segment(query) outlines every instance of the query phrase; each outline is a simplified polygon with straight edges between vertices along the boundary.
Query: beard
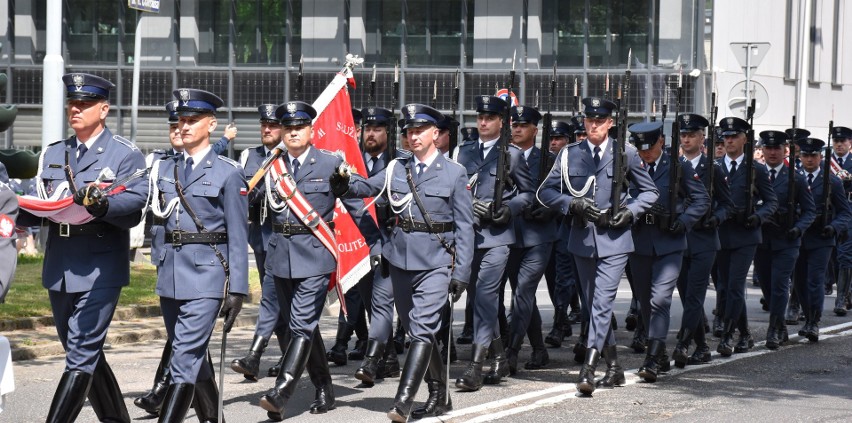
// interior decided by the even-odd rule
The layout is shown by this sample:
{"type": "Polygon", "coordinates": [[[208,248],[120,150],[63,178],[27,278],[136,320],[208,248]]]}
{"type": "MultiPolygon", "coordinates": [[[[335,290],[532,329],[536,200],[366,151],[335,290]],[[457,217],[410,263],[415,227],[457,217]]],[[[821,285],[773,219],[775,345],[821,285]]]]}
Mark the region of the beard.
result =
{"type": "Polygon", "coordinates": [[[365,151],[369,154],[374,155],[381,152],[385,150],[385,146],[378,143],[375,139],[369,138],[370,139],[365,139],[364,143],[364,147],[365,151]]]}

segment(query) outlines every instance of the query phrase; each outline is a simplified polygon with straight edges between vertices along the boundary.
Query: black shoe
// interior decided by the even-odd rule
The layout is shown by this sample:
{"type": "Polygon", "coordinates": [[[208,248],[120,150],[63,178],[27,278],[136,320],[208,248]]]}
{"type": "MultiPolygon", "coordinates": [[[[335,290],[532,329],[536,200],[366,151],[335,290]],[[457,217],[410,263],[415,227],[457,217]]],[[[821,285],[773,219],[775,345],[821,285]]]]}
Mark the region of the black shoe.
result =
{"type": "Polygon", "coordinates": [[[482,371],[484,361],[488,350],[488,346],[477,344],[473,344],[472,353],[472,358],[470,363],[462,376],[457,379],[455,383],[456,387],[464,391],[475,391],[480,390],[483,384],[482,371]]]}
{"type": "Polygon", "coordinates": [[[596,367],[600,358],[600,353],[595,348],[590,348],[586,350],[586,359],[580,371],[579,377],[577,385],[577,390],[583,395],[590,396],[596,390],[595,381],[595,374],[596,367]]]}
{"type": "Polygon", "coordinates": [[[335,408],[335,399],[332,380],[328,364],[325,353],[325,347],[320,332],[317,328],[312,335],[310,352],[307,365],[306,365],[310,379],[315,388],[315,399],[310,406],[310,414],[323,414],[335,408]]]}
{"type": "Polygon", "coordinates": [[[747,329],[741,333],[739,339],[734,349],[734,353],[745,353],[754,347],[754,340],[750,332],[751,331],[747,329]]]}
{"type": "Polygon", "coordinates": [[[627,331],[631,331],[635,330],[637,323],[637,315],[633,313],[629,313],[625,318],[625,328],[627,331]]]}
{"type": "Polygon", "coordinates": [[[393,378],[400,377],[401,370],[398,357],[394,350],[386,349],[382,362],[380,360],[379,371],[377,378],[380,379],[393,378]]]}
{"type": "Polygon", "coordinates": [[[675,348],[672,353],[672,357],[677,368],[683,368],[687,365],[689,360],[688,351],[688,344],[685,344],[681,341],[677,343],[675,348]]]}
{"type": "Polygon", "coordinates": [[[722,320],[720,316],[716,315],[713,320],[713,336],[719,338],[721,338],[724,330],[724,328],[722,320]]]}
{"type": "Polygon", "coordinates": [[[284,356],[282,355],[276,364],[272,366],[268,369],[267,375],[270,377],[277,377],[279,374],[284,360],[284,356]]]}
{"type": "Polygon", "coordinates": [[[242,374],[246,380],[257,381],[257,377],[259,373],[259,366],[261,357],[268,343],[268,339],[255,335],[248,353],[245,357],[231,361],[231,369],[236,372],[242,374]]]}
{"type": "Polygon", "coordinates": [[[354,374],[355,378],[361,381],[366,385],[370,387],[374,385],[376,379],[379,372],[379,362],[381,361],[385,348],[385,344],[379,342],[371,339],[368,343],[367,348],[363,362],[354,374]]]}
{"type": "Polygon", "coordinates": [[[170,383],[170,375],[169,368],[172,351],[172,346],[171,341],[167,341],[164,347],[159,364],[155,373],[154,384],[151,390],[146,393],[142,396],[134,399],[134,405],[153,415],[158,415],[167,390],[170,383]]]}
{"type": "Polygon", "coordinates": [[[549,354],[547,350],[542,348],[541,349],[537,349],[533,348],[529,361],[525,362],[524,368],[528,370],[536,370],[546,368],[549,364],[549,354]]]}
{"type": "Polygon", "coordinates": [[[774,315],[770,315],[769,324],[767,329],[766,340],[765,344],[767,349],[772,350],[777,350],[780,345],[780,337],[779,339],[780,332],[777,326],[778,322],[778,316],[774,315]]]}
{"type": "Polygon", "coordinates": [[[661,370],[660,361],[660,356],[665,346],[662,340],[655,339],[650,342],[644,363],[639,369],[638,374],[645,382],[653,383],[657,381],[657,377],[661,370]]]}
{"type": "Polygon", "coordinates": [[[436,351],[434,348],[432,354],[424,379],[428,387],[429,395],[423,406],[419,407],[412,411],[412,417],[416,419],[420,419],[428,417],[436,417],[447,413],[453,409],[452,402],[446,387],[446,373],[442,362],[438,361],[439,357],[436,355],[436,351]]]}
{"type": "Polygon", "coordinates": [[[829,283],[825,285],[825,295],[828,296],[832,295],[834,293],[833,286],[833,285],[829,283]]]}
{"type": "Polygon", "coordinates": [[[74,422],[83,406],[91,385],[92,375],[78,370],[71,370],[63,373],[53,397],[48,416],[46,420],[47,423],[57,423],[74,422]]]}
{"type": "Polygon", "coordinates": [[[765,299],[764,297],[761,297],[759,301],[762,307],[762,310],[765,311],[769,311],[769,307],[768,303],[765,299]]]}
{"type": "Polygon", "coordinates": [[[717,352],[719,353],[724,357],[729,357],[733,354],[734,350],[733,343],[733,333],[735,329],[735,321],[731,320],[727,320],[723,331],[722,338],[717,348],[717,352]]]}
{"type": "Polygon", "coordinates": [[[483,380],[484,384],[494,385],[502,382],[503,378],[509,376],[510,372],[509,366],[506,357],[501,338],[493,339],[490,346],[492,359],[492,365],[490,371],[484,376],[483,380]]]}
{"type": "Polygon", "coordinates": [[[327,353],[327,361],[332,362],[338,366],[343,366],[347,364],[347,354],[348,342],[354,332],[354,327],[343,322],[339,322],[338,325],[335,343],[327,353]]]}
{"type": "Polygon", "coordinates": [[[791,296],[788,305],[785,315],[785,323],[788,325],[797,325],[800,317],[799,305],[797,299],[796,301],[796,296],[791,296]]]}
{"type": "Polygon", "coordinates": [[[639,327],[634,331],[634,335],[630,345],[630,349],[631,347],[635,353],[641,353],[646,351],[647,345],[647,339],[645,333],[644,328],[639,327]]]}
{"type": "Polygon", "coordinates": [[[810,324],[804,335],[810,342],[819,342],[819,328],[818,324],[819,320],[815,312],[810,316],[810,324]]]}
{"type": "Polygon", "coordinates": [[[706,364],[712,361],[712,357],[709,345],[705,344],[701,345],[698,345],[693,353],[688,360],[688,365],[695,365],[706,364]]]}
{"type": "Polygon", "coordinates": [[[466,321],[461,333],[456,340],[456,344],[463,345],[472,344],[473,338],[473,328],[466,321]]]}
{"type": "Polygon", "coordinates": [[[573,347],[574,359],[575,362],[581,364],[586,361],[586,352],[587,350],[586,345],[588,337],[589,325],[589,321],[582,321],[580,329],[580,334],[579,338],[577,342],[573,347]]]}
{"type": "Polygon", "coordinates": [[[361,340],[357,340],[354,348],[349,352],[348,357],[349,360],[363,360],[365,356],[367,347],[367,340],[361,340]]]}
{"type": "Polygon", "coordinates": [[[393,343],[395,350],[398,354],[402,354],[405,349],[405,331],[400,320],[397,320],[397,325],[396,330],[393,337],[393,343]]]}
{"type": "Polygon", "coordinates": [[[310,354],[311,344],[311,340],[297,336],[293,336],[290,341],[285,357],[281,372],[277,378],[274,386],[268,393],[261,397],[259,404],[261,408],[267,411],[268,418],[274,421],[279,421],[283,420],[286,405],[293,394],[299,379],[305,368],[310,354]]]}
{"type": "Polygon", "coordinates": [[[524,337],[515,335],[511,339],[509,345],[507,346],[505,354],[510,376],[517,374],[518,368],[518,358],[519,352],[522,346],[524,337]]]}
{"type": "Polygon", "coordinates": [[[213,423],[217,422],[218,416],[218,400],[219,394],[216,382],[215,377],[211,377],[203,381],[197,381],[194,388],[194,396],[192,402],[192,407],[195,411],[199,422],[206,423],[213,423]]]}
{"type": "Polygon", "coordinates": [[[561,308],[557,308],[554,313],[554,317],[552,329],[545,338],[545,343],[552,347],[557,348],[561,347],[564,338],[565,316],[565,310],[561,308]]]}
{"type": "Polygon", "coordinates": [[[607,370],[603,378],[596,382],[596,388],[603,389],[611,389],[617,386],[622,386],[627,383],[622,366],[618,362],[616,345],[612,345],[603,347],[603,357],[607,365],[607,370]]]}
{"type": "Polygon", "coordinates": [[[178,423],[183,422],[193,400],[195,388],[193,384],[185,383],[173,384],[169,385],[159,416],[158,423],[178,423]]]}
{"type": "Polygon", "coordinates": [[[574,324],[580,321],[581,315],[581,313],[578,306],[576,309],[573,306],[571,310],[567,315],[567,323],[570,324],[574,324]]]}
{"type": "Polygon", "coordinates": [[[388,411],[387,415],[390,420],[397,422],[407,422],[417,392],[420,384],[426,373],[432,354],[433,344],[424,342],[412,342],[410,346],[410,350],[406,359],[400,382],[394,401],[393,407],[388,411]]]}

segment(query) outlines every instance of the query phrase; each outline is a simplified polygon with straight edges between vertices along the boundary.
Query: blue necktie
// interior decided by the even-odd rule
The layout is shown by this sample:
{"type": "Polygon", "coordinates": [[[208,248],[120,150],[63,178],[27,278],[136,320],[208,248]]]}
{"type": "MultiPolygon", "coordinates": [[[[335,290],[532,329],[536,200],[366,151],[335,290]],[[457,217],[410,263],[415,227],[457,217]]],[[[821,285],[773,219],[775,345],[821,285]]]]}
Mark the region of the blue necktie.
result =
{"type": "Polygon", "coordinates": [[[600,154],[601,150],[599,146],[595,146],[593,150],[594,151],[594,155],[593,155],[596,166],[599,165],[601,158],[600,159],[600,154]]]}
{"type": "Polygon", "coordinates": [[[298,159],[293,159],[292,164],[292,175],[294,179],[295,179],[300,166],[300,163],[298,159]]]}
{"type": "Polygon", "coordinates": [[[185,184],[188,182],[192,172],[193,165],[193,161],[192,157],[188,157],[185,162],[183,183],[185,184]]]}
{"type": "Polygon", "coordinates": [[[731,162],[730,169],[730,174],[734,174],[736,172],[737,168],[737,164],[736,160],[732,160],[731,162]]]}
{"type": "Polygon", "coordinates": [[[78,152],[77,157],[77,161],[80,162],[83,157],[88,150],[87,146],[84,144],[79,144],[77,148],[78,152]]]}
{"type": "Polygon", "coordinates": [[[648,167],[648,171],[649,175],[653,177],[655,172],[655,170],[656,162],[650,162],[652,163],[648,163],[649,169],[648,167]]]}
{"type": "Polygon", "coordinates": [[[485,143],[481,142],[479,144],[479,155],[480,161],[483,161],[484,159],[484,151],[485,149],[484,144],[485,143]]]}
{"type": "Polygon", "coordinates": [[[419,181],[425,171],[426,167],[426,164],[424,163],[418,163],[417,166],[416,179],[419,181]]]}

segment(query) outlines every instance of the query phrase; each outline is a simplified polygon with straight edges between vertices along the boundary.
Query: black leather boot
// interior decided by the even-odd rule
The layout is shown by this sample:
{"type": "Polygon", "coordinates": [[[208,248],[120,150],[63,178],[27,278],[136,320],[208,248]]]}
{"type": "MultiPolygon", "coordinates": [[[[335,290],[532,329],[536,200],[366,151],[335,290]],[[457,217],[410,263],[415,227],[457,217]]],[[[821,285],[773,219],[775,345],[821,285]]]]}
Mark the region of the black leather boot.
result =
{"type": "Polygon", "coordinates": [[[358,339],[355,344],[354,348],[349,352],[348,357],[349,360],[355,360],[355,361],[364,359],[366,352],[368,340],[364,340],[358,339]]]}
{"type": "Polygon", "coordinates": [[[347,365],[347,354],[348,342],[354,332],[354,327],[344,322],[339,322],[338,324],[335,343],[331,349],[327,353],[327,361],[333,362],[335,365],[342,366],[347,365]]]}
{"type": "Polygon", "coordinates": [[[388,411],[387,415],[389,419],[395,422],[406,422],[410,414],[417,391],[422,380],[426,372],[432,353],[433,347],[431,343],[417,341],[410,343],[410,349],[406,359],[399,385],[394,401],[393,407],[388,411]]]}
{"type": "Polygon", "coordinates": [[[447,381],[445,369],[443,362],[439,361],[440,357],[436,348],[433,348],[426,374],[424,379],[427,383],[429,395],[423,406],[415,409],[412,413],[413,418],[418,419],[441,416],[452,410],[452,402],[446,385],[447,381]]]}
{"type": "Polygon", "coordinates": [[[739,320],[738,327],[740,334],[738,341],[734,349],[734,353],[743,353],[747,352],[754,347],[754,340],[749,328],[747,320],[744,313],[739,320]]]}
{"type": "Polygon", "coordinates": [[[689,358],[687,353],[693,337],[693,330],[689,328],[682,328],[678,341],[672,355],[676,367],[683,368],[687,365],[689,358]]]}
{"type": "Polygon", "coordinates": [[[490,346],[491,352],[491,356],[493,360],[492,365],[490,370],[483,380],[485,384],[493,385],[501,383],[502,379],[508,376],[510,372],[501,338],[493,339],[490,346]]]}
{"type": "Polygon", "coordinates": [[[817,311],[812,311],[808,317],[810,324],[805,332],[804,336],[811,342],[819,342],[819,321],[821,317],[817,311]]]}
{"type": "Polygon", "coordinates": [[[596,383],[596,387],[602,389],[611,389],[617,386],[622,386],[627,383],[622,366],[619,364],[617,354],[617,346],[615,345],[603,346],[602,355],[607,365],[607,370],[603,378],[596,383]]]}
{"type": "Polygon", "coordinates": [[[325,353],[325,347],[318,327],[313,334],[309,357],[307,365],[308,374],[315,388],[315,399],[310,408],[310,414],[323,414],[331,410],[335,409],[335,400],[331,375],[325,353]]]}
{"type": "Polygon", "coordinates": [[[573,358],[576,363],[584,363],[586,356],[586,345],[588,337],[589,327],[589,321],[581,321],[580,334],[577,342],[573,348],[574,358],[573,358]]]}
{"type": "Polygon", "coordinates": [[[281,352],[281,356],[275,365],[269,368],[267,374],[270,377],[277,377],[283,364],[284,359],[284,355],[288,347],[290,338],[290,333],[289,329],[285,329],[282,334],[278,334],[276,335],[279,345],[281,352]]]}
{"type": "Polygon", "coordinates": [[[797,294],[794,289],[791,293],[786,312],[785,321],[786,325],[797,325],[799,321],[800,313],[800,307],[797,294]]]}
{"type": "Polygon", "coordinates": [[[168,389],[159,416],[158,423],[181,423],[183,422],[194,397],[194,385],[187,383],[180,383],[176,384],[172,383],[168,389]]]}
{"type": "Polygon", "coordinates": [[[371,339],[368,343],[365,357],[361,365],[355,372],[355,378],[361,381],[367,386],[372,387],[374,384],[378,374],[379,368],[379,363],[381,360],[385,350],[385,344],[371,339]]]}
{"type": "Polygon", "coordinates": [[[776,324],[776,328],[778,333],[779,341],[779,346],[783,346],[787,344],[789,340],[789,336],[784,317],[782,316],[777,316],[776,324]]]}
{"type": "Polygon", "coordinates": [[[232,370],[243,375],[246,380],[257,381],[257,377],[259,372],[260,359],[268,344],[268,339],[255,334],[248,353],[245,357],[233,360],[230,366],[232,370]]]}
{"type": "Polygon", "coordinates": [[[532,350],[529,361],[525,363],[524,368],[530,370],[535,370],[545,368],[549,363],[549,355],[543,339],[541,330],[539,329],[540,325],[540,319],[538,319],[539,325],[534,328],[531,324],[527,332],[527,336],[529,339],[532,350]]]}
{"type": "Polygon", "coordinates": [[[393,343],[397,354],[402,354],[405,349],[405,331],[400,320],[398,318],[396,330],[393,337],[393,343]]]}
{"type": "Polygon", "coordinates": [[[647,345],[647,336],[645,326],[643,321],[640,317],[638,320],[637,318],[637,323],[630,346],[636,353],[641,353],[646,351],[647,345]]]}
{"type": "Polygon", "coordinates": [[[63,373],[53,397],[48,416],[46,420],[47,423],[73,423],[79,414],[83,406],[92,381],[92,375],[78,370],[71,370],[63,373]]]}
{"type": "Polygon", "coordinates": [[[282,370],[276,380],[275,385],[267,394],[261,397],[259,406],[267,411],[268,418],[274,421],[282,421],[286,405],[293,393],[309,358],[311,346],[311,340],[301,337],[293,336],[284,359],[282,370]]]}
{"type": "Polygon", "coordinates": [[[393,378],[400,377],[401,369],[398,357],[395,350],[387,347],[384,352],[383,359],[380,361],[377,376],[378,379],[393,378]]]}
{"type": "Polygon", "coordinates": [[[635,298],[631,300],[631,304],[627,315],[625,318],[625,326],[627,331],[631,331],[635,330],[639,318],[638,315],[638,302],[635,298]]]}
{"type": "Polygon", "coordinates": [[[465,312],[465,322],[462,330],[456,341],[457,344],[462,345],[472,344],[473,340],[473,326],[472,328],[473,318],[472,305],[468,305],[468,306],[465,312]]]}
{"type": "Polygon", "coordinates": [[[523,336],[513,335],[507,348],[505,355],[509,370],[509,375],[515,375],[518,370],[518,355],[523,343],[523,336]]]}
{"type": "Polygon", "coordinates": [[[219,394],[216,382],[215,377],[211,377],[203,381],[197,381],[195,385],[194,397],[192,401],[192,406],[200,423],[214,423],[218,422],[218,400],[219,394]]]}
{"type": "Polygon", "coordinates": [[[567,314],[566,319],[566,324],[570,325],[578,322],[581,318],[581,305],[579,299],[579,294],[576,287],[572,289],[570,306],[571,311],[567,314]]]}
{"type": "Polygon", "coordinates": [[[595,370],[600,358],[600,354],[599,351],[593,348],[588,348],[585,352],[585,358],[583,366],[581,368],[577,385],[577,388],[580,393],[584,395],[592,395],[596,388],[595,383],[595,370]]]}
{"type": "Polygon", "coordinates": [[[124,402],[123,395],[114,374],[107,362],[105,356],[101,354],[97,365],[91,379],[92,380],[91,387],[88,392],[88,399],[100,421],[119,423],[130,423],[130,419],[128,411],[124,402]]]}
{"type": "Polygon", "coordinates": [[[724,325],[722,321],[722,319],[720,315],[714,315],[713,324],[713,336],[716,337],[721,338],[724,331],[724,325]]]}
{"type": "Polygon", "coordinates": [[[771,350],[775,350],[779,348],[780,344],[779,334],[779,330],[777,327],[778,316],[774,314],[770,314],[769,321],[769,325],[767,329],[766,340],[765,344],[767,349],[771,350]]]}
{"type": "Polygon", "coordinates": [[[722,338],[717,348],[717,352],[721,354],[724,357],[729,357],[733,354],[734,350],[733,343],[733,339],[734,331],[736,327],[736,321],[732,320],[725,320],[724,323],[724,327],[723,331],[722,338]]]}
{"type": "Polygon", "coordinates": [[[833,311],[838,316],[844,316],[847,314],[846,303],[846,299],[849,294],[850,283],[850,278],[852,278],[852,269],[846,268],[840,268],[837,280],[837,295],[833,311]]]}
{"type": "Polygon", "coordinates": [[[639,369],[638,374],[645,382],[651,383],[656,382],[658,374],[660,371],[660,364],[659,359],[665,346],[664,342],[658,339],[653,339],[649,344],[645,360],[643,364],[639,369]]]}
{"type": "Polygon", "coordinates": [[[483,386],[482,370],[484,361],[488,350],[488,346],[477,344],[473,344],[471,361],[463,375],[456,380],[456,387],[464,391],[477,391],[483,386]]]}
{"type": "Polygon", "coordinates": [[[447,355],[449,355],[449,359],[451,363],[458,362],[457,351],[455,344],[455,340],[450,339],[449,349],[446,343],[442,343],[440,354],[441,354],[442,362],[447,363],[447,355]]]}
{"type": "Polygon", "coordinates": [[[564,337],[564,327],[567,316],[564,308],[557,308],[554,313],[553,325],[551,330],[545,338],[545,343],[552,347],[557,348],[561,347],[564,337]]]}
{"type": "Polygon", "coordinates": [[[152,389],[142,396],[134,399],[134,403],[137,407],[141,408],[150,414],[158,415],[160,408],[165,397],[166,391],[170,382],[169,366],[172,353],[172,345],[170,339],[165,345],[157,369],[155,373],[154,382],[152,389]]]}
{"type": "Polygon", "coordinates": [[[712,357],[709,345],[705,343],[699,343],[696,347],[696,349],[693,353],[688,360],[688,364],[691,365],[708,364],[712,359],[712,357]]]}

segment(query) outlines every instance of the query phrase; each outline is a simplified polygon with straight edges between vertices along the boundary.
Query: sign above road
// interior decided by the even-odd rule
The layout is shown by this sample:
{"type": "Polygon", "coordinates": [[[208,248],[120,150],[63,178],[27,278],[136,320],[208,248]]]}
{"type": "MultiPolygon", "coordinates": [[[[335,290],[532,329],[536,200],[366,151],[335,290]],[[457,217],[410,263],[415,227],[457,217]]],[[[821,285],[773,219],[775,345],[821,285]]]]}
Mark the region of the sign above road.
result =
{"type": "Polygon", "coordinates": [[[757,68],[765,57],[771,45],[769,42],[753,42],[751,43],[730,43],[731,50],[741,66],[748,72],[748,68],[757,68]]]}
{"type": "Polygon", "coordinates": [[[160,7],[160,0],[128,0],[128,7],[132,9],[149,12],[155,13],[159,13],[160,7]]]}

